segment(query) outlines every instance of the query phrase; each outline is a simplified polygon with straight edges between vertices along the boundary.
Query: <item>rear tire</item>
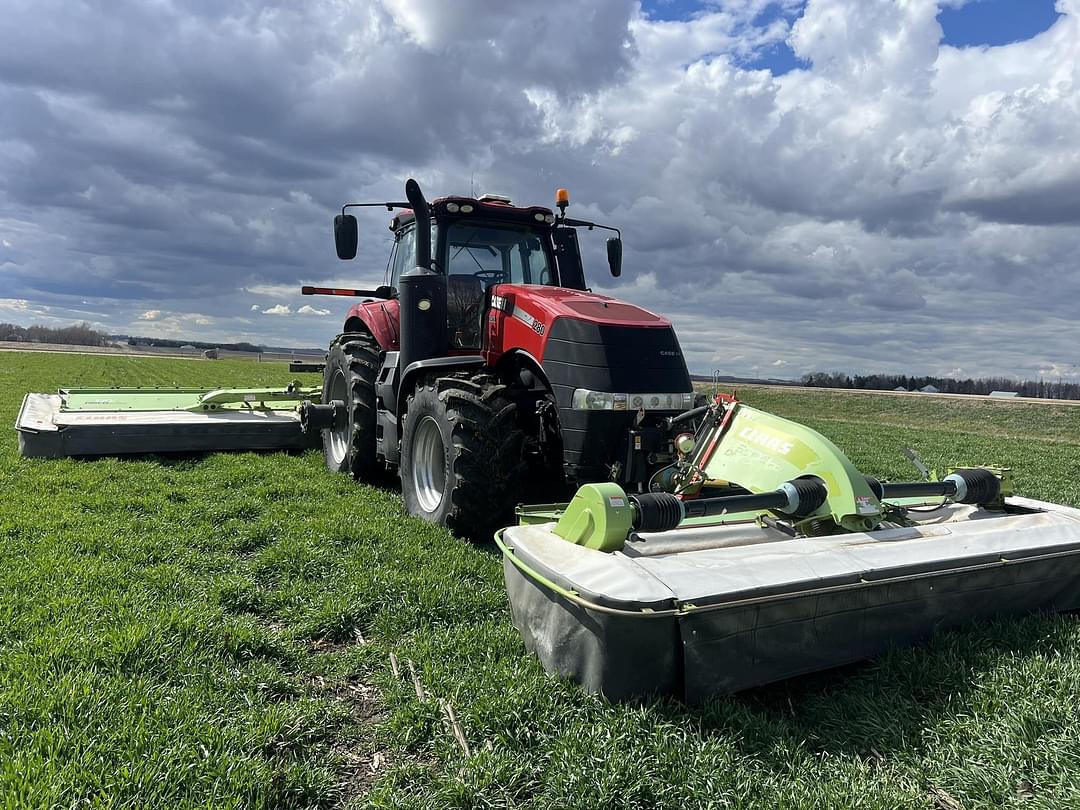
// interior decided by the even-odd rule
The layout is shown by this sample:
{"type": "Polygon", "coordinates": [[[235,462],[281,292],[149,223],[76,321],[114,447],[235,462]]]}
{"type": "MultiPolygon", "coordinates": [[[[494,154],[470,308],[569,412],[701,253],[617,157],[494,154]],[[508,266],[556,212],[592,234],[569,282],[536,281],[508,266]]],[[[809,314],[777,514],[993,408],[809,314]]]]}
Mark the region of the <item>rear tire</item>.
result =
{"type": "Polygon", "coordinates": [[[347,333],[339,336],[330,346],[324,371],[322,402],[327,403],[336,399],[345,402],[346,419],[339,426],[322,431],[323,452],[327,467],[332,471],[346,473],[361,481],[377,482],[385,471],[385,466],[376,456],[376,411],[375,384],[382,357],[382,351],[373,337],[365,333],[347,333]]]}
{"type": "Polygon", "coordinates": [[[422,381],[408,398],[404,420],[400,475],[404,501],[408,512],[431,522],[442,524],[460,536],[479,541],[491,540],[492,531],[510,522],[524,486],[523,433],[517,425],[516,405],[507,395],[505,387],[488,374],[471,377],[446,377],[422,381]]]}

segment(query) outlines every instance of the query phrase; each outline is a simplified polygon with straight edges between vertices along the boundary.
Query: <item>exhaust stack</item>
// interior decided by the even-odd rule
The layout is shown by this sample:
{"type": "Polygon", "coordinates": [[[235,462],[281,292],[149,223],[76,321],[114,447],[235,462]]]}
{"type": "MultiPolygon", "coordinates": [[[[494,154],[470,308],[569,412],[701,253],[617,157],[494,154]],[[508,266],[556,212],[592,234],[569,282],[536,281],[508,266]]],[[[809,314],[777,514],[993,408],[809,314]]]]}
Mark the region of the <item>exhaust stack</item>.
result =
{"type": "Polygon", "coordinates": [[[429,206],[417,182],[410,178],[405,185],[406,196],[415,216],[415,268],[402,274],[399,280],[400,330],[399,364],[404,371],[415,362],[445,355],[448,346],[447,323],[447,288],[445,275],[431,270],[431,224],[429,206]]]}

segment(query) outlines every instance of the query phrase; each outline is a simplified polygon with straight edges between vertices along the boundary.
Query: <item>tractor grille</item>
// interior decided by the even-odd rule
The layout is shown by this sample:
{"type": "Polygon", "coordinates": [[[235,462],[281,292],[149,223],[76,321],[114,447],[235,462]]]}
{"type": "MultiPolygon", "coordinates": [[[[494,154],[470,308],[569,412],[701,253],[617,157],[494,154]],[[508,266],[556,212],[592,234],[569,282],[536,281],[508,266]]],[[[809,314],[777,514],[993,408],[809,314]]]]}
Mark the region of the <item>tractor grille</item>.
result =
{"type": "Polygon", "coordinates": [[[680,393],[692,391],[692,386],[676,335],[671,327],[634,327],[599,324],[561,317],[552,324],[542,364],[556,398],[563,435],[564,459],[573,468],[579,468],[582,479],[598,477],[613,462],[622,460],[627,433],[634,420],[634,412],[576,411],[571,408],[573,391],[578,388],[612,392],[640,393],[661,392],[680,393]]]}

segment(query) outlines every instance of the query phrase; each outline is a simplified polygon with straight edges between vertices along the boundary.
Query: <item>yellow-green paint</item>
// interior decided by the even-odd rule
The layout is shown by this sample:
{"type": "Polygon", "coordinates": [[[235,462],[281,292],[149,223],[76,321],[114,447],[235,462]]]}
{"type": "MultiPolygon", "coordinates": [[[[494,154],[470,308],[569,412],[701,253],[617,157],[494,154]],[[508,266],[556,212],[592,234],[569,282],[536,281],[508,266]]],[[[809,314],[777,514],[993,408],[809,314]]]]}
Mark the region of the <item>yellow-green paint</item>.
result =
{"type": "MultiPolygon", "coordinates": [[[[717,448],[703,468],[708,479],[730,481],[754,493],[773,491],[784,482],[803,476],[816,476],[823,481],[828,492],[827,501],[812,517],[832,517],[838,525],[852,531],[864,531],[877,525],[881,521],[882,507],[871,491],[864,477],[837,447],[825,437],[804,425],[738,403],[733,417],[717,448]]],[[[710,443],[707,438],[699,442],[699,460],[710,443]]]]}
{"type": "Polygon", "coordinates": [[[632,526],[632,508],[625,492],[615,483],[606,482],[581,486],[554,527],[554,533],[571,543],[602,551],[614,551],[622,548],[632,526]]]}
{"type": "Polygon", "coordinates": [[[123,388],[96,388],[60,389],[59,394],[62,401],[62,411],[70,412],[131,411],[194,411],[254,408],[272,410],[289,410],[305,399],[320,401],[321,389],[314,387],[304,387],[294,384],[282,387],[217,389],[168,387],[123,388]]]}

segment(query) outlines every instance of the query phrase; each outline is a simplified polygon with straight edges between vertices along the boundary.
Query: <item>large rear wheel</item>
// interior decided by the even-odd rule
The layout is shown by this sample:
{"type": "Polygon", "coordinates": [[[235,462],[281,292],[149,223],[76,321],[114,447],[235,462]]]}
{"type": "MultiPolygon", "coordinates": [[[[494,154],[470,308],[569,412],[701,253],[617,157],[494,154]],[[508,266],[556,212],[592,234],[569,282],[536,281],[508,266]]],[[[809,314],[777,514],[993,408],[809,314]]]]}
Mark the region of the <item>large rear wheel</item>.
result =
{"type": "Polygon", "coordinates": [[[344,403],[344,412],[332,427],[322,431],[322,444],[327,467],[333,471],[348,473],[358,480],[375,482],[384,471],[385,465],[376,457],[376,423],[375,382],[381,362],[381,350],[374,338],[365,333],[348,333],[339,336],[330,346],[324,371],[323,402],[328,403],[336,400],[344,403]]]}
{"type": "Polygon", "coordinates": [[[523,434],[517,423],[515,403],[507,396],[506,388],[489,375],[445,377],[423,381],[408,398],[402,434],[401,479],[403,498],[410,513],[432,522],[443,524],[460,536],[478,540],[489,540],[494,530],[510,521],[524,485],[523,434]]]}

